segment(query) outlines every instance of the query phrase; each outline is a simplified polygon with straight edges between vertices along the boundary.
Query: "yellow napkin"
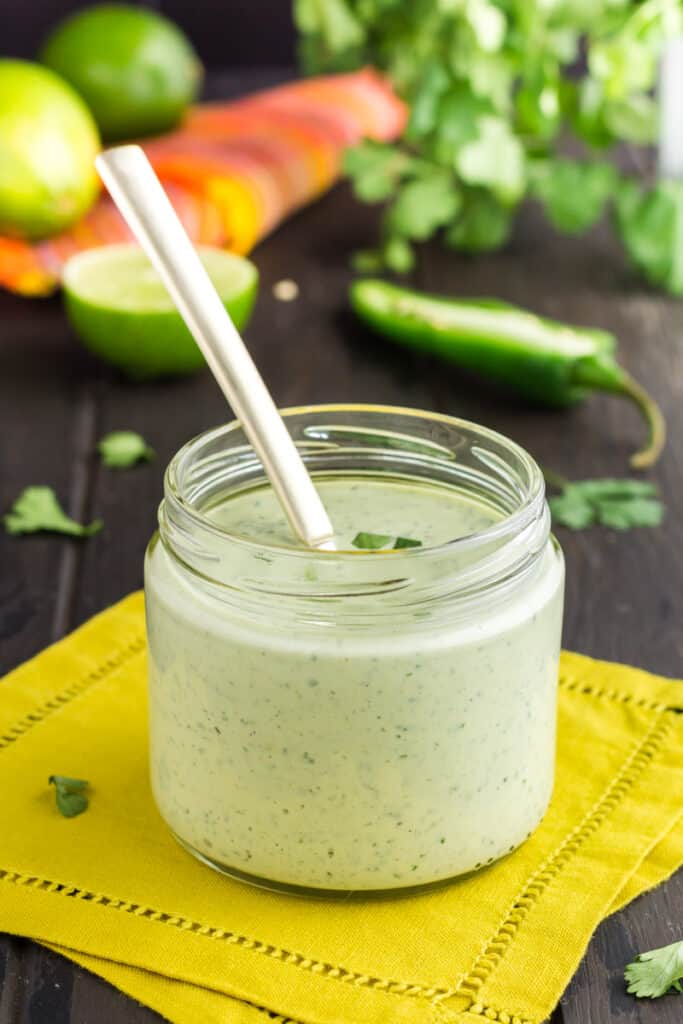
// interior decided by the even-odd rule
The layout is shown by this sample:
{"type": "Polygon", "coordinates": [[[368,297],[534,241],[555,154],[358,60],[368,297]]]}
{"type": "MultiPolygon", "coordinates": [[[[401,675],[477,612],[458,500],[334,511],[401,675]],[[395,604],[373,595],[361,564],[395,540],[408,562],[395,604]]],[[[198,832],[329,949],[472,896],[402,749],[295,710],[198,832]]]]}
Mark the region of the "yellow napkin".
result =
{"type": "Polygon", "coordinates": [[[679,684],[636,670],[565,653],[562,660],[557,784],[551,806],[541,827],[521,849],[492,867],[435,893],[381,902],[333,903],[269,894],[223,878],[199,864],[173,841],[155,810],[148,784],[143,604],[139,593],[122,601],[0,682],[0,928],[53,946],[179,1024],[263,1024],[273,1020],[331,1024],[540,1024],[557,1001],[601,918],[666,877],[683,862],[683,830],[680,826],[682,784],[683,692],[679,684]],[[47,778],[52,772],[88,779],[91,785],[90,809],[75,819],[60,817],[47,778]]]}

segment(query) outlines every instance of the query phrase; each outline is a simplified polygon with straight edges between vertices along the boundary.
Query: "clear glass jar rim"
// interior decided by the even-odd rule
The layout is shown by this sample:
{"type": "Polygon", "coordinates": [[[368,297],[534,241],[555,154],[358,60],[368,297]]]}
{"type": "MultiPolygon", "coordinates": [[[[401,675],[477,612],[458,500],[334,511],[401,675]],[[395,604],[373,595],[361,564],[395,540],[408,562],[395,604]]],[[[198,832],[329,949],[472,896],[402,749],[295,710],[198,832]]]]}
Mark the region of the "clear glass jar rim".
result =
{"type": "Polygon", "coordinates": [[[468,420],[431,411],[391,405],[354,403],[325,403],[314,405],[287,407],[279,411],[284,418],[314,414],[364,413],[402,416],[442,424],[453,429],[469,432],[504,448],[524,467],[527,477],[524,487],[525,493],[517,508],[483,530],[436,545],[390,550],[363,551],[347,550],[328,551],[264,542],[230,532],[205,515],[185,497],[180,481],[184,462],[196,454],[197,450],[222,436],[229,436],[243,428],[237,419],[205,431],[186,442],[171,459],[164,476],[165,498],[170,498],[183,514],[204,531],[229,543],[242,546],[247,550],[269,551],[280,557],[332,560],[358,560],[360,554],[364,559],[409,559],[413,562],[504,540],[508,536],[514,536],[540,515],[545,499],[545,483],[540,467],[526,450],[503,434],[468,420]]]}

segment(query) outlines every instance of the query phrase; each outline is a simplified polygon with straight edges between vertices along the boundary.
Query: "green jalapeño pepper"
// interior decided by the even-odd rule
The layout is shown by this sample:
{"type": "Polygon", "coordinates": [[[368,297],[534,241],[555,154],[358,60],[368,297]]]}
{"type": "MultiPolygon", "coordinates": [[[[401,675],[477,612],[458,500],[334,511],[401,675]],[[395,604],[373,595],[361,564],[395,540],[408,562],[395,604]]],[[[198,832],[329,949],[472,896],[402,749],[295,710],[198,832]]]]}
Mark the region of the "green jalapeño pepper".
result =
{"type": "Polygon", "coordinates": [[[660,410],[652,398],[618,363],[615,358],[616,338],[607,331],[565,325],[495,300],[453,300],[409,290],[378,279],[360,279],[351,284],[350,302],[357,315],[380,334],[418,350],[442,356],[457,365],[509,386],[517,393],[534,401],[550,405],[569,405],[582,399],[591,390],[601,390],[625,396],[635,402],[648,424],[649,436],[646,446],[631,457],[631,464],[638,469],[655,464],[665,443],[665,424],[660,410]]]}

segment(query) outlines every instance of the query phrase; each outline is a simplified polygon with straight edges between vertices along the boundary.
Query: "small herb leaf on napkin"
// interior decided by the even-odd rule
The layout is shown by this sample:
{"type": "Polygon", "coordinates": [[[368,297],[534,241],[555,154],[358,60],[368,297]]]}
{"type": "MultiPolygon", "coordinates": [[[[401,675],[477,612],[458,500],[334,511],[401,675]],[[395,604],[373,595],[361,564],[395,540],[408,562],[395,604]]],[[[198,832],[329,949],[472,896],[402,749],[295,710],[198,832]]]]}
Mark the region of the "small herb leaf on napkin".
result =
{"type": "Polygon", "coordinates": [[[57,807],[62,816],[69,818],[74,817],[82,813],[87,809],[89,802],[85,792],[88,785],[88,781],[59,775],[51,775],[48,780],[49,784],[55,785],[57,807]]]}
{"type": "Polygon", "coordinates": [[[142,436],[132,431],[116,431],[108,434],[99,441],[98,448],[102,463],[109,468],[128,468],[141,461],[147,461],[153,458],[155,454],[153,449],[147,444],[142,436]]]}
{"type": "Polygon", "coordinates": [[[634,961],[625,968],[624,976],[628,984],[627,991],[639,998],[658,998],[673,989],[678,992],[683,992],[680,982],[683,978],[683,941],[678,941],[666,946],[639,954],[634,961]]]}
{"type": "Polygon", "coordinates": [[[399,536],[395,538],[390,535],[383,535],[366,532],[358,532],[352,541],[352,545],[358,549],[367,550],[378,550],[391,547],[394,550],[423,546],[421,541],[399,536]]]}
{"type": "Polygon", "coordinates": [[[664,514],[664,507],[658,496],[656,485],[645,481],[625,479],[621,480],[607,478],[563,483],[560,495],[548,498],[554,522],[574,530],[579,530],[597,524],[619,530],[625,530],[636,527],[655,527],[661,524],[664,514]]]}
{"type": "Polygon", "coordinates": [[[53,490],[45,486],[32,486],[25,489],[15,501],[9,513],[4,516],[4,522],[7,532],[11,534],[33,533],[42,531],[55,532],[77,537],[88,537],[100,531],[103,524],[99,519],[88,525],[80,524],[65,514],[53,490]]]}

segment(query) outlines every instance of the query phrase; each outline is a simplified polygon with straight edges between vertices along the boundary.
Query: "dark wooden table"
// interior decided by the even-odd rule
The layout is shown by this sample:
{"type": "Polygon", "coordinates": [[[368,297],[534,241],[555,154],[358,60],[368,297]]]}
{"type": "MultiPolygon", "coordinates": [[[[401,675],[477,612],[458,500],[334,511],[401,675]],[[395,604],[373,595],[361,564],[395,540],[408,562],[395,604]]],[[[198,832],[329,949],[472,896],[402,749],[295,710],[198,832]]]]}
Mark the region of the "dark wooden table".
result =
{"type": "MultiPolygon", "coordinates": [[[[54,487],[71,515],[85,522],[97,515],[105,520],[104,532],[82,544],[47,535],[17,540],[0,533],[0,670],[8,670],[142,583],[143,550],[153,530],[165,463],[185,439],[227,418],[223,400],[207,373],[185,380],[129,385],[85,354],[69,330],[58,300],[25,301],[2,294],[0,298],[0,503],[4,509],[25,485],[39,483],[54,487]],[[119,427],[139,431],[157,450],[157,460],[123,475],[102,469],[93,453],[97,438],[119,427]]],[[[554,236],[532,209],[526,213],[506,251],[472,260],[434,247],[423,252],[413,281],[432,290],[464,295],[493,295],[559,318],[613,330],[619,335],[624,364],[660,399],[669,423],[670,443],[654,475],[669,509],[663,528],[619,534],[604,530],[560,534],[568,565],[565,645],[591,655],[630,663],[671,676],[682,676],[683,636],[680,626],[683,579],[683,452],[683,304],[651,292],[631,275],[604,227],[579,240],[554,236]]],[[[395,349],[365,333],[345,310],[349,252],[372,241],[377,218],[341,187],[294,218],[254,252],[262,280],[258,306],[247,336],[252,351],[280,406],[327,401],[381,402],[432,409],[480,421],[515,438],[544,464],[571,478],[626,474],[628,457],[641,439],[642,427],[632,408],[615,398],[597,397],[567,413],[536,411],[438,362],[395,349]],[[301,296],[291,304],[275,301],[271,286],[285,276],[298,282],[301,296]]],[[[641,1003],[625,995],[621,969],[635,952],[672,942],[683,934],[683,879],[679,876],[602,924],[552,1020],[554,1024],[681,1024],[683,996],[641,1003]]],[[[160,1018],[70,962],[25,940],[0,936],[0,1024],[150,1024],[160,1018]]],[[[275,74],[214,78],[212,88],[219,95],[280,77],[275,74]]]]}

